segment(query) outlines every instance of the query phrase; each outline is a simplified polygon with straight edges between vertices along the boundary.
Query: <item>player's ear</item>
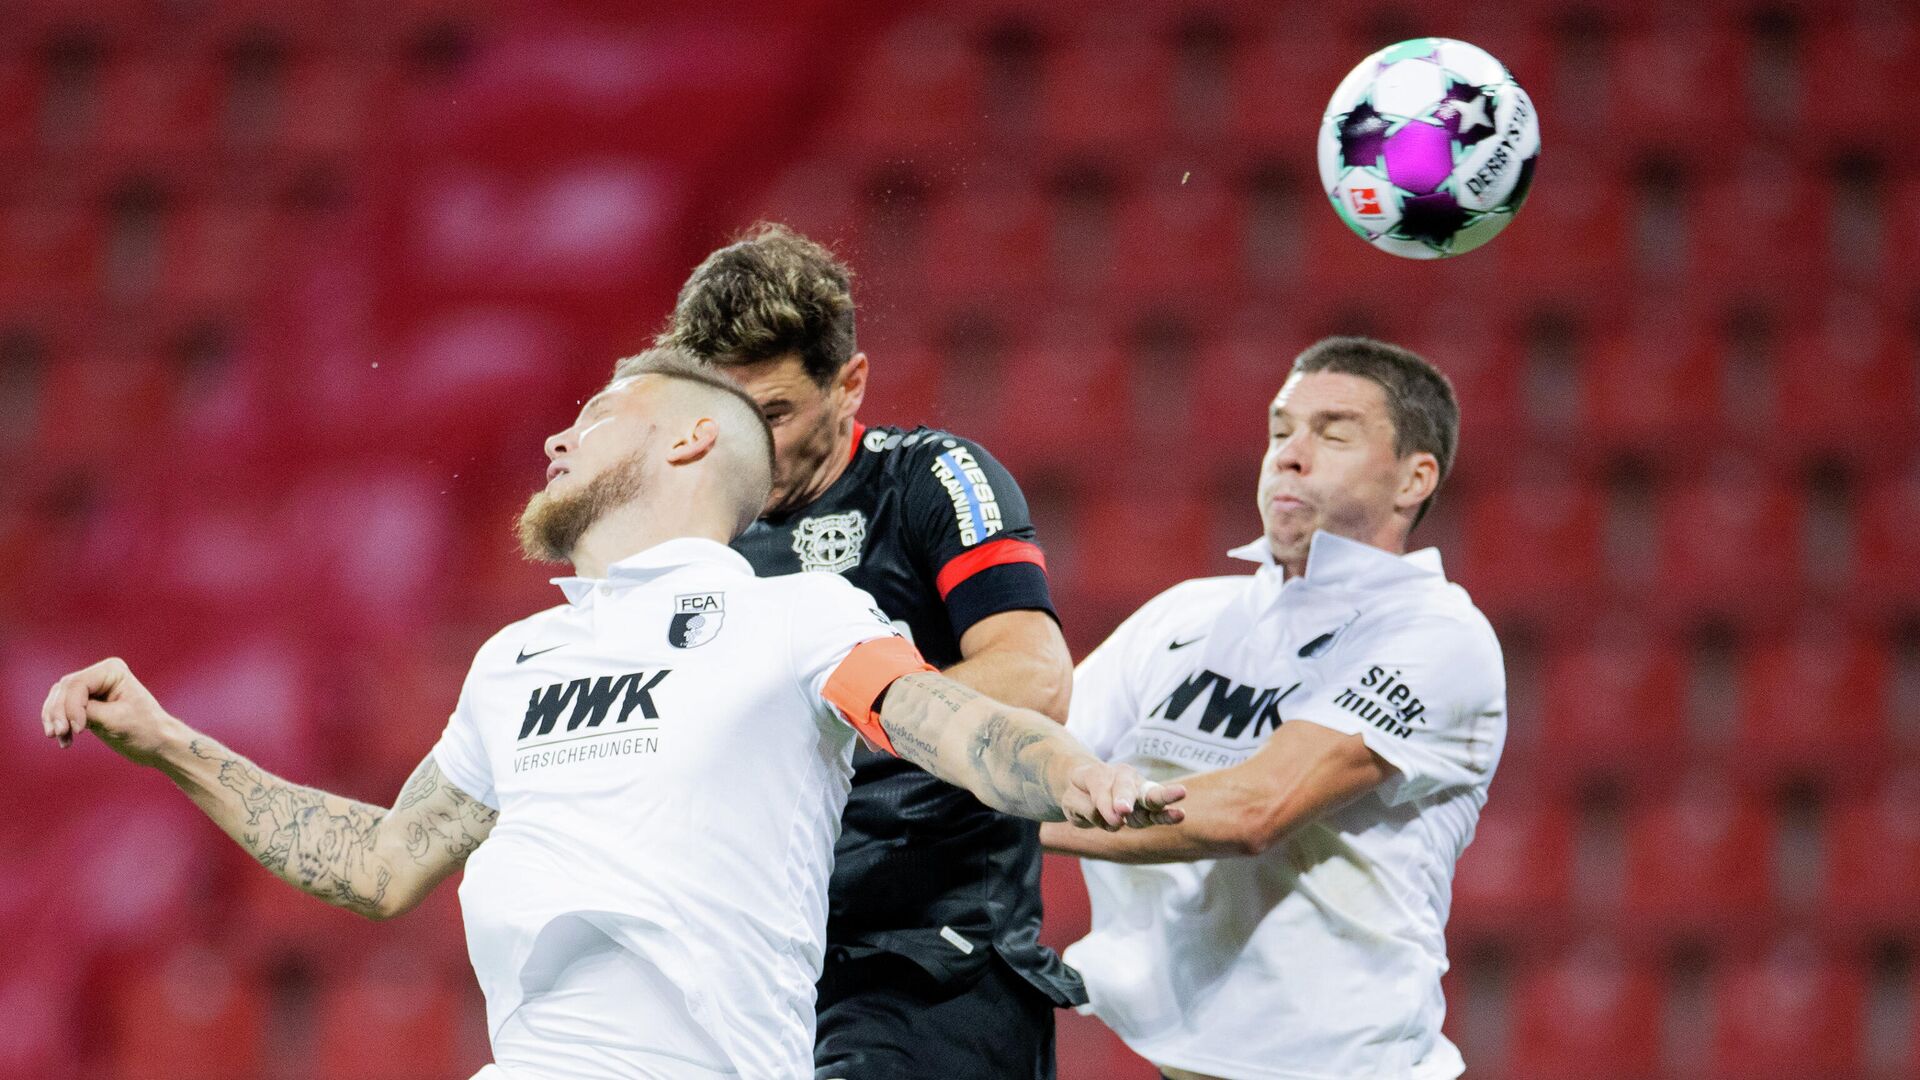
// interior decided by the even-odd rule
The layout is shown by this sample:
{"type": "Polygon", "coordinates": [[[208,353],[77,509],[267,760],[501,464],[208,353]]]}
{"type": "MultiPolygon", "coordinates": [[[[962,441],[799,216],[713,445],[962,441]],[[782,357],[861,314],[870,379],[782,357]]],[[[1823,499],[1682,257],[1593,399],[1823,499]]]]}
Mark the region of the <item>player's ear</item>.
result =
{"type": "Polygon", "coordinates": [[[702,417],[697,420],[677,438],[667,452],[667,462],[672,465],[688,464],[702,459],[711,451],[718,439],[718,425],[712,418],[702,417]]]}
{"type": "Polygon", "coordinates": [[[1439,482],[1439,468],[1437,458],[1431,452],[1419,451],[1410,454],[1401,460],[1401,482],[1396,492],[1394,505],[1397,510],[1408,510],[1416,508],[1435,492],[1439,482]]]}
{"type": "Polygon", "coordinates": [[[863,401],[869,373],[868,360],[864,352],[856,352],[836,375],[833,388],[840,395],[839,418],[844,419],[854,416],[863,401]]]}

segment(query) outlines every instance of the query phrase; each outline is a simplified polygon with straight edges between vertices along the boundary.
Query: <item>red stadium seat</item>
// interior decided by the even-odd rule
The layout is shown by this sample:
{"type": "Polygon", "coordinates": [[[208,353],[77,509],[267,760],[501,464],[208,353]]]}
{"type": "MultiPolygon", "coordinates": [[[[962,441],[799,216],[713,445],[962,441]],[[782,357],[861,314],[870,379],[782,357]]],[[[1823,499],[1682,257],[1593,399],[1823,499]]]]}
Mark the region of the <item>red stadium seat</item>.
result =
{"type": "Polygon", "coordinates": [[[1330,11],[1307,7],[1288,12],[1287,18],[1275,20],[1269,32],[1242,49],[1233,70],[1231,113],[1235,143],[1263,148],[1314,147],[1322,109],[1343,77],[1368,51],[1343,30],[1330,11]]]}
{"type": "Polygon", "coordinates": [[[1865,983],[1862,971],[1838,957],[1824,956],[1810,941],[1787,939],[1772,946],[1764,955],[1741,960],[1729,966],[1715,979],[1708,1076],[1730,1080],[1797,1080],[1809,1077],[1843,1077],[1853,1075],[1860,1066],[1865,983]]]}
{"type": "Polygon", "coordinates": [[[1821,915],[1832,925],[1843,930],[1911,935],[1914,897],[1920,896],[1920,772],[1906,770],[1887,777],[1875,791],[1855,793],[1835,803],[1825,835],[1821,915]]]}
{"type": "Polygon", "coordinates": [[[1449,921],[1451,933],[1496,936],[1510,933],[1520,919],[1533,931],[1550,931],[1556,917],[1567,911],[1572,898],[1573,820],[1565,806],[1553,800],[1494,798],[1483,812],[1471,844],[1460,859],[1453,885],[1453,911],[1449,921]]]}
{"type": "Polygon", "coordinates": [[[1913,74],[1920,62],[1920,38],[1909,16],[1897,8],[1862,5],[1849,9],[1845,18],[1819,21],[1810,27],[1803,53],[1801,103],[1793,136],[1826,151],[1872,146],[1899,153],[1911,151],[1904,130],[1887,118],[1898,115],[1913,86],[1913,74]]]}
{"type": "Polygon", "coordinates": [[[1597,493],[1565,470],[1545,465],[1524,470],[1515,480],[1481,489],[1466,507],[1462,568],[1452,576],[1468,588],[1477,603],[1493,616],[1518,613],[1547,618],[1566,610],[1571,599],[1594,596],[1603,585],[1603,508],[1597,493]]]}
{"type": "Polygon", "coordinates": [[[97,209],[85,200],[65,194],[18,200],[0,200],[0,305],[39,311],[51,316],[99,288],[104,240],[103,218],[97,209]]]}
{"type": "Polygon", "coordinates": [[[1240,269],[1240,208],[1224,177],[1216,175],[1183,176],[1183,171],[1170,164],[1151,170],[1120,207],[1118,230],[1118,284],[1121,294],[1137,303],[1178,301],[1201,306],[1216,304],[1230,294],[1240,269]]]}
{"type": "Polygon", "coordinates": [[[1737,767],[1767,775],[1820,775],[1842,782],[1862,780],[1861,762],[1884,760],[1887,738],[1884,689],[1887,677],[1887,660],[1874,639],[1825,619],[1805,621],[1791,637],[1770,639],[1748,650],[1742,661],[1740,700],[1737,709],[1737,767]]]}
{"type": "Polygon", "coordinates": [[[101,86],[98,123],[89,150],[105,155],[107,165],[128,164],[149,167],[184,163],[214,148],[221,103],[219,68],[197,57],[158,50],[152,54],[124,58],[107,64],[101,86]]]}
{"type": "Polygon", "coordinates": [[[1760,931],[1760,917],[1769,910],[1772,830],[1768,812],[1721,781],[1695,776],[1671,794],[1639,802],[1629,813],[1623,907],[1641,932],[1733,935],[1760,931]],[[1741,912],[1740,920],[1728,920],[1728,912],[1741,912]]]}
{"type": "Polygon", "coordinates": [[[926,257],[927,290],[947,300],[962,301],[972,298],[1017,299],[1042,287],[1047,276],[1050,215],[1047,203],[1031,181],[1017,172],[996,175],[989,169],[978,184],[957,188],[934,203],[928,225],[926,257]]]}
{"type": "Polygon", "coordinates": [[[1042,148],[1051,151],[1135,152],[1137,147],[1162,145],[1172,126],[1171,102],[1172,60],[1167,44],[1132,21],[1095,15],[1091,30],[1081,30],[1062,42],[1045,57],[1041,87],[1039,134],[1042,148]]]}
{"type": "Polygon", "coordinates": [[[1150,504],[1137,491],[1106,494],[1087,499],[1077,517],[1078,557],[1066,576],[1097,603],[1134,605],[1180,581],[1203,572],[1212,563],[1210,506],[1195,494],[1167,490],[1150,504]]]}
{"type": "Polygon", "coordinates": [[[1005,374],[997,390],[998,430],[989,446],[1016,459],[1039,466],[1074,469],[1088,485],[1111,489],[1131,486],[1136,480],[1116,457],[1088,458],[1084,452],[1086,431],[1127,431],[1131,405],[1125,358],[1103,319],[1069,314],[1053,319],[1011,350],[1005,374]]]}
{"type": "Polygon", "coordinates": [[[1628,140],[1633,144],[1693,151],[1700,132],[1711,131],[1728,138],[1743,129],[1742,96],[1727,89],[1738,85],[1744,71],[1741,44],[1732,26],[1707,8],[1671,8],[1650,23],[1618,36],[1610,59],[1613,112],[1608,125],[1609,136],[1628,140]]]}
{"type": "Polygon", "coordinates": [[[1657,310],[1642,310],[1619,331],[1602,335],[1595,343],[1591,363],[1584,365],[1580,422],[1582,441],[1600,450],[1658,453],[1682,440],[1711,436],[1721,425],[1720,377],[1716,352],[1696,320],[1687,318],[1687,311],[1665,304],[1657,310]]]}
{"type": "Polygon", "coordinates": [[[1685,674],[1678,650],[1658,635],[1631,622],[1613,621],[1579,643],[1553,650],[1548,657],[1541,724],[1545,764],[1550,772],[1569,778],[1598,774],[1637,779],[1657,779],[1681,769],[1685,744],[1685,674]]]}
{"type": "Polygon", "coordinates": [[[1819,323],[1799,327],[1783,342],[1776,384],[1779,406],[1777,422],[1768,428],[1769,440],[1780,439],[1808,456],[1840,457],[1867,465],[1889,465],[1920,445],[1913,432],[1920,426],[1920,400],[1907,335],[1901,334],[1888,314],[1864,297],[1841,295],[1830,297],[1819,323]]]}
{"type": "Polygon", "coordinates": [[[1703,299],[1737,290],[1743,297],[1757,293],[1780,305],[1795,304],[1806,294],[1800,290],[1824,287],[1829,253],[1823,239],[1827,212],[1824,192],[1808,164],[1781,149],[1755,148],[1730,165],[1730,172],[1716,172],[1703,177],[1690,214],[1695,240],[1693,271],[1688,280],[1688,293],[1703,299]]]}
{"type": "Polygon", "coordinates": [[[1562,1080],[1646,1080],[1658,1075],[1664,986],[1653,966],[1627,958],[1615,944],[1602,937],[1586,938],[1567,952],[1524,968],[1513,993],[1513,1031],[1506,1066],[1515,1078],[1552,1077],[1562,1080]]]}
{"type": "Polygon", "coordinates": [[[397,89],[389,72],[361,57],[349,59],[320,55],[301,56],[288,68],[282,113],[271,143],[276,149],[300,159],[334,160],[373,150],[392,138],[392,119],[377,103],[390,99],[397,89]]]}
{"type": "Polygon", "coordinates": [[[450,976],[424,956],[396,949],[377,952],[358,973],[331,980],[320,996],[316,1016],[317,1075],[373,1080],[408,1080],[459,1075],[457,1031],[466,1000],[450,985],[450,976]]]}
{"type": "Polygon", "coordinates": [[[963,25],[937,14],[908,18],[887,32],[863,63],[854,66],[849,75],[853,85],[827,144],[851,148],[862,156],[911,154],[917,159],[947,155],[971,157],[981,138],[984,77],[981,61],[963,25]]]}
{"type": "Polygon", "coordinates": [[[251,1080],[263,1074],[268,1064],[265,1029],[271,1002],[260,973],[218,948],[204,943],[188,943],[161,954],[153,963],[129,965],[115,974],[106,987],[105,1016],[112,1053],[111,1076],[116,1080],[251,1080]]]}
{"type": "Polygon", "coordinates": [[[1795,490],[1750,464],[1735,458],[1722,458],[1708,475],[1682,484],[1667,492],[1662,500],[1660,562],[1657,580],[1662,603],[1676,612],[1730,614],[1758,617],[1774,616],[1790,605],[1798,588],[1802,566],[1800,539],[1802,505],[1795,490]]]}
{"type": "Polygon", "coordinates": [[[1561,297],[1592,303],[1614,294],[1624,280],[1631,256],[1628,198],[1623,174],[1610,157],[1573,153],[1551,159],[1552,195],[1533,195],[1513,222],[1485,252],[1492,265],[1488,279],[1501,281],[1510,299],[1561,297]]]}
{"type": "Polygon", "coordinates": [[[1861,493],[1853,563],[1855,569],[1853,597],[1864,608],[1873,612],[1910,610],[1920,602],[1920,546],[1920,531],[1912,527],[1920,517],[1920,473],[1908,468],[1871,484],[1861,493]]]}

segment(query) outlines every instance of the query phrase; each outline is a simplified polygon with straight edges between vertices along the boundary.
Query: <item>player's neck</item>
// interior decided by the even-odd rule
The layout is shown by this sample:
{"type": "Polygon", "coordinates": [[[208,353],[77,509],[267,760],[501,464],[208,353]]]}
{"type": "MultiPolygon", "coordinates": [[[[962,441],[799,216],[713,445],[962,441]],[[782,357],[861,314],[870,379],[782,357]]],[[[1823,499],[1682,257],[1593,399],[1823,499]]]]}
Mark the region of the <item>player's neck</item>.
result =
{"type": "Polygon", "coordinates": [[[726,544],[732,539],[733,522],[720,522],[716,517],[690,511],[660,515],[635,502],[605,514],[584,532],[571,553],[576,576],[587,578],[605,578],[611,565],[669,540],[685,538],[703,538],[726,544]]]}

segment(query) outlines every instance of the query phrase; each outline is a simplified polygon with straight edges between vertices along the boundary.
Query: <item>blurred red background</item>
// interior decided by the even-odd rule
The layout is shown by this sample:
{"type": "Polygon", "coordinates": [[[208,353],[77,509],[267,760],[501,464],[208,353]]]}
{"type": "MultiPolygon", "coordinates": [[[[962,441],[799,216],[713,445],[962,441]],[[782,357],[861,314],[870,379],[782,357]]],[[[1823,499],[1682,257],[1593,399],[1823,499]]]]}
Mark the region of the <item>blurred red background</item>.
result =
{"type": "MultiPolygon", "coordinates": [[[[284,5],[255,0],[0,1],[0,701],[0,784],[10,808],[0,842],[0,1075],[43,1078],[466,1077],[486,1051],[451,888],[402,921],[374,927],[295,894],[249,863],[158,776],[129,769],[92,741],[58,753],[31,723],[53,678],[108,653],[126,657],[172,709],[289,777],[384,802],[437,736],[472,651],[497,625],[555,601],[545,572],[518,559],[507,525],[541,475],[540,439],[661,323],[684,273],[738,228],[767,216],[833,244],[856,269],[861,343],[876,365],[868,422],[927,421],[979,438],[1017,473],[1035,509],[1069,639],[1081,654],[1139,602],[1181,577],[1234,570],[1221,551],[1250,537],[1263,408],[1295,351],[1323,332],[1368,332],[1418,348],[1453,375],[1466,411],[1459,470],[1421,532],[1495,620],[1507,649],[1513,718],[1508,754],[1456,886],[1449,1026],[1477,1077],[1887,1077],[1920,1075],[1920,559],[1916,349],[1920,177],[1909,115],[1920,90],[1920,21],[1899,2],[1415,4],[1196,0],[1111,4],[735,2],[492,4],[429,0],[284,5]],[[1424,33],[1470,39],[1504,60],[1541,108],[1545,152],[1527,209],[1489,249],[1449,264],[1399,262],[1349,237],[1315,187],[1312,136],[1331,87],[1368,50],[1424,33]]],[[[1062,1014],[1062,1080],[1150,1077],[1095,1021],[1062,1014]]],[[[1055,860],[1047,874],[1050,939],[1071,942],[1087,921],[1077,869],[1055,860]]]]}

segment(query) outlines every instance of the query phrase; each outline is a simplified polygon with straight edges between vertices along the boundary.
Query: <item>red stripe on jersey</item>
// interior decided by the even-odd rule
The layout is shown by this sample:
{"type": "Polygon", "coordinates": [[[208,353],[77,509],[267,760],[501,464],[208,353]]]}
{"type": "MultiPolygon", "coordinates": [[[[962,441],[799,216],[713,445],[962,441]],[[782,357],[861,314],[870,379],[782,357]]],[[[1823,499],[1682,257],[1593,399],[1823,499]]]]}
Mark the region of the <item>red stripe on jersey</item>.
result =
{"type": "Polygon", "coordinates": [[[851,444],[847,463],[850,465],[857,456],[862,443],[863,437],[867,427],[856,419],[853,427],[851,444]]]}
{"type": "Polygon", "coordinates": [[[938,573],[936,583],[938,591],[943,600],[960,584],[982,571],[994,566],[1018,563],[1031,563],[1046,571],[1045,555],[1035,544],[1012,538],[1004,538],[980,545],[955,556],[938,573]]]}
{"type": "Polygon", "coordinates": [[[874,746],[898,757],[882,725],[876,704],[883,693],[899,678],[924,671],[935,671],[912,644],[901,637],[894,636],[868,640],[856,645],[839,664],[824,686],[821,696],[844,715],[849,723],[874,746]]]}

